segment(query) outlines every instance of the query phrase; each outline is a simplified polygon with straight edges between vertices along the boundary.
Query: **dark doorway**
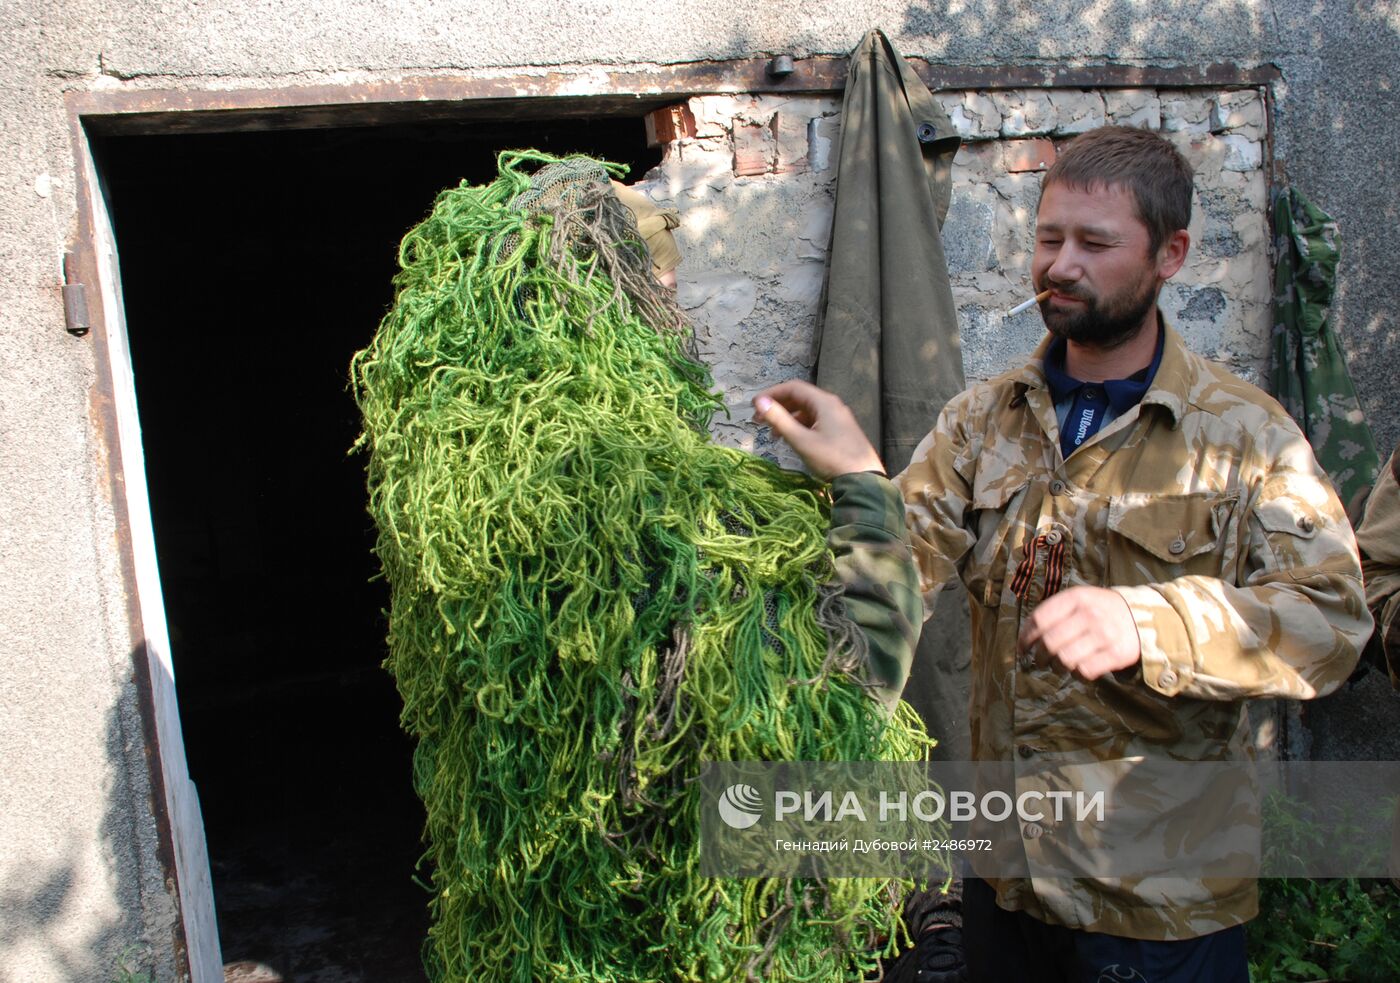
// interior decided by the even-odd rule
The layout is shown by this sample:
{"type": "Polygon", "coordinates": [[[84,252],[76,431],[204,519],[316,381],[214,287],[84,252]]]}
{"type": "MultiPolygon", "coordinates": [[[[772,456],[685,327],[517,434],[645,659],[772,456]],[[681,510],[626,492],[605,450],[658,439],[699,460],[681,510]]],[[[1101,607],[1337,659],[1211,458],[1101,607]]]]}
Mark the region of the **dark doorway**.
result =
{"type": "Polygon", "coordinates": [[[387,591],[370,550],[375,535],[365,507],[364,459],[346,456],[360,428],[347,383],[350,355],[368,342],[391,299],[398,242],[445,186],[492,179],[497,151],[518,147],[590,154],[630,164],[635,178],[659,162],[659,152],[647,150],[641,118],[445,122],[360,128],[95,138],[116,232],[156,540],[189,768],[203,806],[224,961],[260,960],[292,983],[422,980],[419,950],[428,926],[425,891],[413,882],[423,815],[410,783],[411,744],[398,728],[398,696],[383,668],[387,591]]]}

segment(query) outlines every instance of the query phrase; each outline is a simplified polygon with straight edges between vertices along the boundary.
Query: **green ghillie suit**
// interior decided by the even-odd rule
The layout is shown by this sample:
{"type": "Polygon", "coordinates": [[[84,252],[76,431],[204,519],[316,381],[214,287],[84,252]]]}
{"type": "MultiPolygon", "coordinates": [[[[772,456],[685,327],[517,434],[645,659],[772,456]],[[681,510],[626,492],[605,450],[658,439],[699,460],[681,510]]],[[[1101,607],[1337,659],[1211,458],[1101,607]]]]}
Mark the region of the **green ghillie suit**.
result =
{"type": "Polygon", "coordinates": [[[594,160],[504,154],[492,185],[447,189],[401,244],[396,302],[351,368],[368,450],[370,507],[379,529],[377,552],[392,590],[387,663],[404,701],[402,724],[417,740],[413,780],[424,803],[434,919],[424,958],[432,981],[846,980],[873,964],[872,948],[893,932],[901,883],[881,880],[712,879],[697,874],[701,802],[696,778],[705,760],[916,760],[926,753],[927,738],[903,704],[891,720],[864,690],[861,639],[827,585],[833,577],[824,493],[810,480],[709,440],[705,427],[718,406],[708,373],[688,352],[689,328],[667,292],[656,285],[635,227],[594,160]]]}

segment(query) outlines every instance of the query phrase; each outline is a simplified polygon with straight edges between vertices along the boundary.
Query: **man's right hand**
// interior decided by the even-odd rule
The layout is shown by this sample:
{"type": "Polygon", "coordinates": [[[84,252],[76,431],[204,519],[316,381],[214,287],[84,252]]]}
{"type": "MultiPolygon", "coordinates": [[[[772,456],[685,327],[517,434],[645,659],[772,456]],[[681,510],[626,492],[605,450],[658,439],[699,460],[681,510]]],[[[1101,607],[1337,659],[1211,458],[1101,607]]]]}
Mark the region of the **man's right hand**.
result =
{"type": "Polygon", "coordinates": [[[839,397],[804,381],[790,380],[765,389],[754,397],[754,421],[768,426],[791,446],[814,476],[827,481],[844,474],[867,471],[886,472],[878,454],[864,434],[851,411],[839,397]]]}

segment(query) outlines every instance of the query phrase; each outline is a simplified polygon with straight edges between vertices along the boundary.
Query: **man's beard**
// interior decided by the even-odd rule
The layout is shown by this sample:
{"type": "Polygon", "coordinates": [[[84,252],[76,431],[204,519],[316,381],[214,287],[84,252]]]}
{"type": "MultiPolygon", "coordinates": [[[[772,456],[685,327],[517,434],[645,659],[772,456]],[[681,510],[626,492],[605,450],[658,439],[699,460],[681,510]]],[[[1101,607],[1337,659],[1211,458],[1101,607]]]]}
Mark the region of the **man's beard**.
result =
{"type": "Polygon", "coordinates": [[[1084,306],[1078,311],[1052,310],[1051,305],[1053,298],[1048,298],[1040,304],[1044,324],[1052,334],[1063,339],[1102,350],[1108,350],[1121,346],[1134,338],[1142,327],[1147,316],[1155,307],[1159,291],[1158,283],[1149,278],[1137,295],[1121,296],[1108,301],[1062,288],[1055,288],[1059,293],[1082,300],[1084,306]]]}

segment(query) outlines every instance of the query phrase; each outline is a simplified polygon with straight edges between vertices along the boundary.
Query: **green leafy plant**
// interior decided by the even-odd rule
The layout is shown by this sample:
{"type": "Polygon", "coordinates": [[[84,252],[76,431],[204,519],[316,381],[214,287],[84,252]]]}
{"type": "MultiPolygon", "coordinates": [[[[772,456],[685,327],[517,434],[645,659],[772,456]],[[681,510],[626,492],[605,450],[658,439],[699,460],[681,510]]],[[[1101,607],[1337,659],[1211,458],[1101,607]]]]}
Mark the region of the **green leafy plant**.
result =
{"type": "Polygon", "coordinates": [[[1400,891],[1386,881],[1351,878],[1337,879],[1270,878],[1260,882],[1260,916],[1247,926],[1251,977],[1254,983],[1281,981],[1348,981],[1388,983],[1400,978],[1400,891]]]}
{"type": "MultiPolygon", "coordinates": [[[[1386,983],[1400,979],[1400,891],[1390,882],[1378,879],[1342,878],[1317,879],[1272,877],[1260,880],[1260,914],[1247,928],[1251,978],[1256,983],[1279,983],[1347,981],[1386,983]]],[[[1352,869],[1373,869],[1384,848],[1373,835],[1377,824],[1336,816],[1324,827],[1312,819],[1303,804],[1276,794],[1265,800],[1263,813],[1264,869],[1297,869],[1310,856],[1343,854],[1356,862],[1343,865],[1352,869]]],[[[1396,796],[1378,801],[1376,815],[1387,821],[1396,808],[1396,796]]]]}

